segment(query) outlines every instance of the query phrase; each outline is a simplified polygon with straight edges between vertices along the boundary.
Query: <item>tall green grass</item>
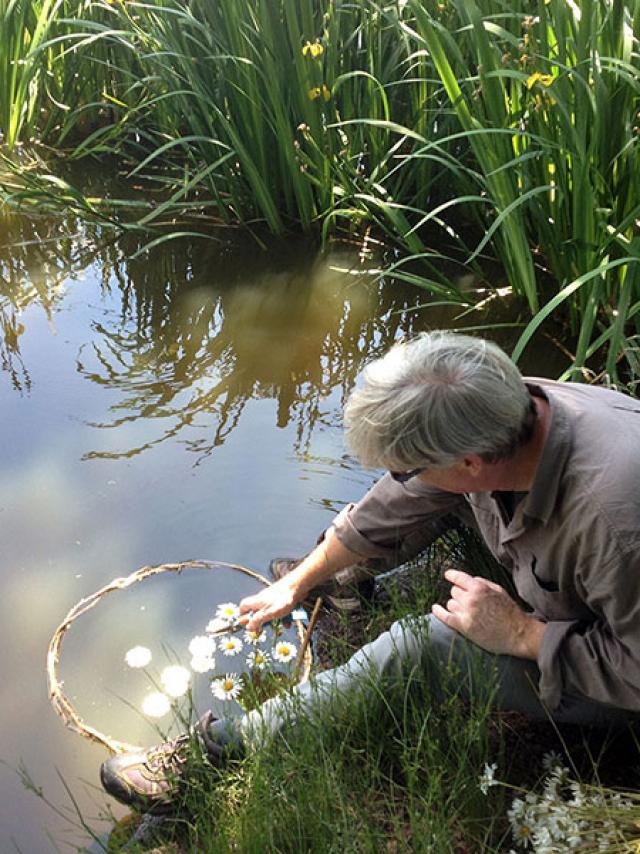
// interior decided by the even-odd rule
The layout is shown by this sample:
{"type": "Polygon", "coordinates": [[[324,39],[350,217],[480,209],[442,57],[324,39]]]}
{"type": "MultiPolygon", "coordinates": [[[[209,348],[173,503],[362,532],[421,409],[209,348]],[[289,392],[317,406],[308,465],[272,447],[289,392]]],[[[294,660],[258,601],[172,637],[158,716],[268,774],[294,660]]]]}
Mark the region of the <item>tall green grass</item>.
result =
{"type": "Polygon", "coordinates": [[[478,262],[488,254],[501,262],[508,285],[522,298],[532,319],[515,351],[516,358],[550,320],[565,323],[573,354],[565,375],[577,378],[603,372],[613,381],[634,380],[640,319],[637,223],[640,214],[638,141],[640,0],[587,0],[579,4],[558,0],[450,0],[354,0],[348,3],[311,0],[126,0],[4,0],[0,4],[0,124],[7,149],[32,138],[65,151],[67,158],[116,152],[129,167],[131,183],[145,182],[159,200],[136,218],[144,228],[170,219],[177,209],[208,212],[227,223],[265,222],[271,231],[351,229],[361,234],[371,227],[401,250],[392,274],[454,300],[456,295],[442,264],[452,257],[482,274],[478,262]]]}
{"type": "Polygon", "coordinates": [[[496,232],[498,252],[513,286],[527,297],[534,318],[516,347],[516,359],[548,315],[564,308],[575,340],[575,355],[567,375],[577,377],[595,352],[612,380],[618,380],[618,365],[638,329],[638,247],[633,228],[640,211],[638,189],[638,97],[640,90],[638,55],[640,3],[588,2],[577,5],[558,0],[529,4],[488,2],[453,2],[452,26],[443,27],[417,2],[413,2],[419,31],[432,56],[456,114],[473,149],[486,194],[497,214],[487,233],[496,232]]]}
{"type": "MultiPolygon", "coordinates": [[[[336,696],[316,715],[300,714],[294,702],[291,706],[292,717],[281,734],[217,775],[205,764],[194,762],[178,813],[186,818],[176,826],[186,850],[229,852],[351,852],[391,850],[396,852],[469,850],[489,852],[498,848],[502,828],[494,816],[501,798],[489,804],[477,785],[485,762],[503,760],[499,726],[489,714],[494,687],[489,679],[479,680],[472,703],[462,703],[459,694],[460,674],[425,657],[424,668],[407,671],[402,680],[367,673],[349,696],[336,696]]],[[[433,548],[428,571],[424,561],[411,569],[411,590],[387,581],[385,609],[375,606],[360,620],[360,629],[336,625],[333,639],[326,627],[321,640],[323,650],[336,664],[348,657],[350,643],[376,635],[395,618],[427,612],[438,588],[437,569],[445,554],[433,548]]]]}
{"type": "Polygon", "coordinates": [[[431,711],[426,686],[414,677],[398,697],[398,688],[352,697],[348,707],[335,705],[321,720],[302,720],[293,732],[247,759],[237,774],[225,775],[213,786],[210,773],[193,780],[186,797],[186,808],[194,817],[190,829],[191,850],[214,851],[277,852],[438,851],[454,850],[456,838],[475,851],[490,851],[493,821],[476,784],[487,755],[488,724],[485,707],[479,701],[469,713],[456,699],[454,690],[439,712],[431,711]]]}

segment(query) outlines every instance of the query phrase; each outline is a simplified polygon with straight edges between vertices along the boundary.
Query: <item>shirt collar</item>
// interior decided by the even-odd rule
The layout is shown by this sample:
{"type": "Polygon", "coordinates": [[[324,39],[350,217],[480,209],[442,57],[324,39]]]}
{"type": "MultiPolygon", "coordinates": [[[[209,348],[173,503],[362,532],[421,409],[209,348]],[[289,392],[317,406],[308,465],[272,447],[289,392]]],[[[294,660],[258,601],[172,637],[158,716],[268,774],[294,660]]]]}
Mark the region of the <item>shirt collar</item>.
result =
{"type": "Polygon", "coordinates": [[[550,409],[549,427],[533,484],[522,506],[524,518],[538,520],[545,524],[549,521],[557,502],[561,478],[572,447],[573,433],[570,420],[560,401],[535,383],[527,382],[527,387],[532,395],[543,398],[548,402],[550,409]]]}

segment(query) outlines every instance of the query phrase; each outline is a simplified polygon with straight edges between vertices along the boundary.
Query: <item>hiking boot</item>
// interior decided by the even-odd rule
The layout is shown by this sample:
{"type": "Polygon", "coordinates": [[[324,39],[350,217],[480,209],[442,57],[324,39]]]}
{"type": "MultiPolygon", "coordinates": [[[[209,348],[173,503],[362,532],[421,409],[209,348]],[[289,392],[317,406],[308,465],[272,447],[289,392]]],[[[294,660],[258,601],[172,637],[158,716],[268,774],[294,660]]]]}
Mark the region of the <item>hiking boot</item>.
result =
{"type": "Polygon", "coordinates": [[[128,752],[114,756],[103,763],[100,769],[101,782],[105,791],[124,804],[146,810],[153,808],[168,808],[179,792],[192,737],[186,733],[174,740],[165,742],[145,750],[128,752]]]}
{"type": "MultiPolygon", "coordinates": [[[[317,586],[310,591],[301,604],[308,610],[312,610],[316,599],[319,596],[333,608],[337,611],[348,613],[354,613],[362,610],[363,602],[371,599],[373,595],[374,584],[372,572],[362,565],[356,565],[337,572],[336,578],[317,586]],[[346,580],[341,583],[341,578],[346,580]]],[[[274,580],[280,580],[299,565],[302,559],[284,558],[275,558],[269,562],[269,572],[274,580]]]]}
{"type": "Polygon", "coordinates": [[[184,780],[188,757],[199,750],[213,767],[223,767],[227,760],[242,753],[242,748],[237,732],[231,731],[226,721],[216,720],[209,711],[190,732],[150,748],[127,752],[114,756],[103,763],[100,769],[100,777],[104,790],[123,804],[157,813],[168,811],[179,794],[184,780]]]}

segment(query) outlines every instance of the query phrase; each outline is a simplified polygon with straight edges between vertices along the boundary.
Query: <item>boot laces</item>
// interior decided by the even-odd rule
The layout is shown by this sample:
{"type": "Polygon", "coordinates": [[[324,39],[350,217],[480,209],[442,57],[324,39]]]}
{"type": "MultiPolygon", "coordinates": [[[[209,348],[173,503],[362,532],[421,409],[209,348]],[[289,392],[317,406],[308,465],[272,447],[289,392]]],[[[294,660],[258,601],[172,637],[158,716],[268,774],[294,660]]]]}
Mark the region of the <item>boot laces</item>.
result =
{"type": "Polygon", "coordinates": [[[187,760],[187,746],[189,742],[189,735],[183,735],[172,741],[168,741],[161,745],[154,754],[149,757],[147,764],[150,771],[155,772],[159,770],[164,771],[179,771],[181,766],[185,764],[187,760]]]}

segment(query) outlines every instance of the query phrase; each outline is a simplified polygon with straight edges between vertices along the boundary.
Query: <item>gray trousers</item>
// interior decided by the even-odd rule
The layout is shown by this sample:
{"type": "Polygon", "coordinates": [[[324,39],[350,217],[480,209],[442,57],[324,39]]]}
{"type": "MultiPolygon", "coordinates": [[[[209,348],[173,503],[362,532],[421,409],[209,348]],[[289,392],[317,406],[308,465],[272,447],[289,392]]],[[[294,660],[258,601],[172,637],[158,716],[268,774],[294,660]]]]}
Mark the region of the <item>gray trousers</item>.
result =
{"type": "MultiPolygon", "coordinates": [[[[294,722],[299,715],[313,715],[321,719],[338,697],[348,703],[350,694],[356,690],[373,690],[388,679],[405,680],[410,670],[418,671],[428,683],[434,667],[453,668],[459,681],[459,695],[466,700],[485,691],[487,684],[494,684],[493,708],[522,712],[535,720],[549,720],[561,723],[614,727],[624,726],[635,714],[609,707],[583,697],[565,695],[557,708],[550,710],[544,707],[538,696],[537,689],[540,674],[535,662],[510,656],[488,653],[462,637],[432,615],[394,623],[389,630],[356,652],[344,665],[320,673],[308,682],[298,686],[289,694],[269,700],[258,709],[247,714],[240,722],[241,738],[248,746],[259,747],[264,739],[272,737],[294,722]]],[[[438,703],[438,680],[434,680],[434,689],[430,694],[432,702],[438,703]]]]}
{"type": "MultiPolygon", "coordinates": [[[[457,693],[465,700],[486,692],[488,684],[494,685],[493,707],[500,710],[521,712],[533,719],[592,726],[613,727],[624,726],[638,715],[593,701],[581,696],[564,695],[557,708],[550,710],[541,703],[538,693],[540,673],[535,662],[510,656],[488,653],[464,638],[431,615],[396,622],[375,640],[361,648],[344,665],[320,673],[288,694],[267,701],[258,709],[247,714],[239,721],[240,737],[246,744],[256,746],[294,723],[299,715],[323,716],[338,698],[348,703],[350,694],[357,690],[374,690],[385,680],[404,680],[411,671],[420,675],[428,685],[430,701],[438,704],[441,678],[432,678],[434,672],[452,667],[457,675],[457,693]]],[[[404,537],[392,562],[377,560],[343,570],[333,578],[338,586],[353,584],[398,565],[420,553],[449,526],[445,519],[426,524],[422,523],[404,537]]]]}

